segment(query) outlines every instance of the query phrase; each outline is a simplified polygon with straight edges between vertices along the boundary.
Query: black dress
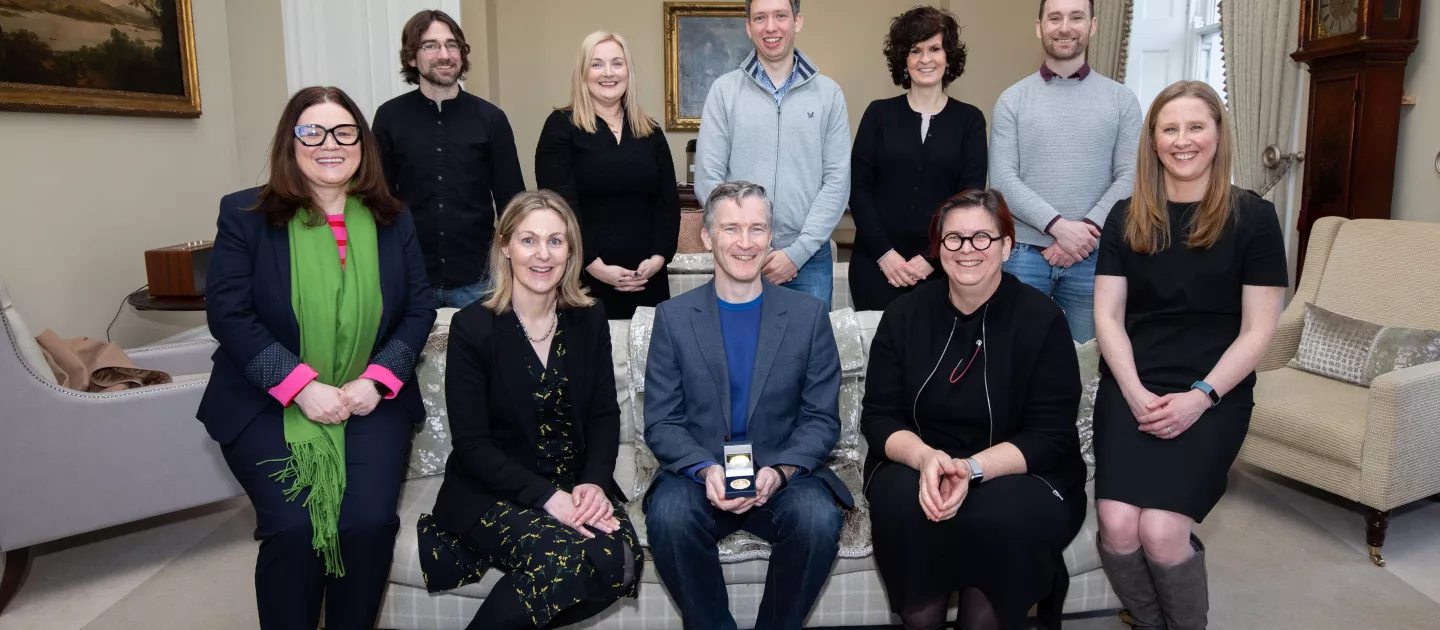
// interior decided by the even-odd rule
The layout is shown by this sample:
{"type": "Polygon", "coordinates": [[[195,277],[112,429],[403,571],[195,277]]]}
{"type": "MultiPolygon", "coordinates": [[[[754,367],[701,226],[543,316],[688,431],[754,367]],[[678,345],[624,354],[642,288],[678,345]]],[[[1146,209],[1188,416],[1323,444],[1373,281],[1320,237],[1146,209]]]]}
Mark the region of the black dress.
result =
{"type": "MultiPolygon", "coordinates": [[[[1005,628],[1025,628],[1028,608],[1053,592],[1057,578],[1066,579],[1060,553],[1074,537],[1084,517],[1085,497],[1083,484],[1057,488],[1037,475],[1006,475],[971,486],[955,517],[938,523],[928,521],[918,501],[919,471],[887,459],[871,475],[865,492],[872,509],[872,531],[876,561],[893,610],[922,603],[964,588],[975,587],[989,598],[1005,628]]],[[[953,323],[954,333],[934,340],[946,349],[914,401],[914,430],[926,444],[957,458],[969,457],[1007,439],[991,421],[987,387],[1000,391],[996,365],[987,365],[987,352],[982,342],[988,304],[967,316],[945,302],[943,318],[953,323]]],[[[883,449],[883,444],[872,444],[872,449],[883,449]]]]}
{"type": "MultiPolygon", "coordinates": [[[[591,530],[597,537],[589,539],[554,519],[547,512],[503,500],[496,501],[469,532],[457,535],[439,528],[429,514],[422,514],[417,529],[423,577],[430,593],[453,589],[481,580],[488,565],[500,567],[511,577],[495,587],[512,586],[536,627],[544,628],[561,612],[588,599],[618,599],[623,596],[636,596],[637,578],[628,590],[624,585],[624,554],[629,552],[636,577],[642,563],[638,538],[620,499],[610,497],[621,528],[612,534],[591,530]]],[[[540,474],[565,492],[574,492],[580,467],[565,365],[564,329],[557,324],[546,365],[531,351],[523,360],[534,389],[533,401],[538,424],[538,440],[535,456],[540,474]]]]}
{"type": "MultiPolygon", "coordinates": [[[[607,264],[633,270],[646,259],[659,254],[668,263],[676,253],[680,219],[679,195],[672,156],[666,139],[658,124],[647,138],[637,138],[631,133],[627,117],[618,143],[604,120],[596,117],[596,133],[588,133],[573,124],[569,110],[556,110],[546,120],[536,150],[536,186],[562,194],[580,220],[583,250],[582,267],[599,258],[607,264]]],[[[583,279],[591,294],[604,304],[609,319],[630,319],[637,306],[655,306],[670,297],[667,271],[663,266],[638,293],[621,292],[585,273],[583,279]]]]}
{"type": "MultiPolygon", "coordinates": [[[[1271,203],[1237,188],[1233,217],[1217,242],[1206,250],[1185,247],[1186,229],[1197,204],[1168,203],[1171,246],[1153,255],[1138,254],[1123,242],[1129,199],[1118,202],[1108,217],[1101,238],[1097,275],[1123,276],[1127,281],[1125,328],[1132,345],[1137,374],[1145,387],[1158,396],[1189,390],[1192,383],[1203,380],[1240,333],[1243,285],[1286,287],[1288,276],[1284,245],[1275,208],[1271,203]]],[[[1210,512],[1225,492],[1228,472],[1245,438],[1253,405],[1253,372],[1225,396],[1221,404],[1205,412],[1187,431],[1172,439],[1161,439],[1138,430],[1137,422],[1107,364],[1102,359],[1100,385],[1095,405],[1096,498],[1183,514],[1199,522],[1210,512]]]]}
{"type": "MultiPolygon", "coordinates": [[[[896,298],[914,287],[891,287],[877,261],[892,248],[907,261],[920,254],[929,257],[928,228],[932,215],[944,200],[966,189],[986,187],[988,162],[985,117],[977,107],[949,98],[944,108],[933,116],[922,142],[922,115],[911,108],[905,94],[872,102],[867,108],[859,125],[852,151],[852,187],[849,206],[856,225],[856,240],[849,272],[849,283],[856,310],[883,310],[896,298]]],[[[927,280],[945,277],[936,260],[930,260],[935,270],[927,280]]]]}

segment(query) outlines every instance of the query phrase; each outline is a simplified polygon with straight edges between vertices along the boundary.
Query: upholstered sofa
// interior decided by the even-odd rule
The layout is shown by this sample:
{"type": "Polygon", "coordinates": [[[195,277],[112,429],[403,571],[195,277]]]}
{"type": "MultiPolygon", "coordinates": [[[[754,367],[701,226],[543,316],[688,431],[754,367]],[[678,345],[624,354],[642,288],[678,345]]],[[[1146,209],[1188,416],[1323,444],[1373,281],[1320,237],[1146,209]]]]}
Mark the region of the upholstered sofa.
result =
{"type": "Polygon", "coordinates": [[[1310,236],[1303,272],[1295,296],[1280,318],[1274,340],[1258,368],[1254,411],[1240,460],[1362,504],[1367,508],[1367,538],[1371,561],[1384,567],[1382,548],[1392,509],[1440,493],[1440,362],[1417,365],[1378,376],[1366,388],[1288,366],[1301,344],[1307,303],[1352,318],[1381,325],[1440,331],[1440,292],[1435,274],[1435,245],[1440,242],[1440,224],[1327,217],[1316,222],[1310,236]]]}
{"type": "MultiPolygon", "coordinates": [[[[404,630],[465,628],[498,578],[500,571],[492,569],[481,582],[440,594],[428,595],[418,561],[415,524],[420,514],[432,508],[448,451],[448,423],[443,396],[444,356],[451,310],[443,309],[417,369],[428,415],[425,429],[417,436],[407,483],[402,490],[400,512],[402,524],[379,626],[404,630]]],[[[806,626],[881,625],[899,623],[889,610],[883,587],[869,549],[868,522],[848,524],[842,538],[842,554],[806,626]]],[[[637,425],[643,424],[643,382],[631,375],[643,375],[643,361],[651,318],[650,309],[642,309],[633,321],[611,321],[617,399],[622,409],[621,448],[615,475],[621,488],[637,488],[637,425]]],[[[855,312],[848,308],[831,313],[843,369],[841,400],[842,438],[832,465],[843,466],[855,457],[863,458],[864,443],[856,428],[869,343],[880,320],[880,312],[855,312]]],[[[1096,521],[1092,500],[1083,529],[1063,555],[1072,580],[1062,610],[1067,615],[1115,609],[1121,607],[1102,572],[1094,544],[1096,521]]],[[[767,568],[765,545],[739,536],[727,540],[722,557],[731,609],[741,628],[753,626],[767,568]]],[[[579,627],[591,628],[656,629],[681,627],[678,612],[654,570],[645,570],[638,600],[626,599],[579,627]]],[[[1080,348],[1083,378],[1087,385],[1080,421],[1083,442],[1089,446],[1089,406],[1098,378],[1094,342],[1080,348]]],[[[858,459],[856,475],[841,474],[859,499],[858,459]]],[[[637,500],[629,507],[637,526],[644,526],[637,500]]],[[[844,281],[837,269],[837,286],[844,281]]],[[[643,446],[639,458],[645,467],[643,446]]]]}

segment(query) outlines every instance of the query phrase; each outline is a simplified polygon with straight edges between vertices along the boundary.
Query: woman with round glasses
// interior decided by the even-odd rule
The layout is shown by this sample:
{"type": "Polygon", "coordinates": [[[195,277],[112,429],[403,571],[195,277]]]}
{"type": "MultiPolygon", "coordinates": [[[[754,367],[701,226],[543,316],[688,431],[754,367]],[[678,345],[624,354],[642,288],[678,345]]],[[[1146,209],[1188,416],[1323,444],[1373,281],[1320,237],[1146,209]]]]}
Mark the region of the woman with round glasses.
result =
{"type": "Polygon", "coordinates": [[[1042,294],[1001,270],[1014,245],[1015,224],[1000,192],[971,189],[947,199],[932,217],[930,243],[944,273],[944,281],[927,283],[896,299],[884,314],[871,346],[860,428],[871,446],[865,467],[865,493],[870,502],[875,556],[893,608],[909,628],[937,628],[944,624],[950,593],[961,591],[960,626],[969,629],[1024,629],[1029,608],[1069,582],[1061,553],[1078,532],[1085,515],[1085,471],[1075,422],[1081,395],[1078,362],[1063,311],[1042,294]]]}
{"type": "Polygon", "coordinates": [[[286,104],[273,139],[267,185],[223,197],[206,289],[208,325],[220,347],[197,416],[221,447],[227,464],[256,509],[259,550],[254,581],[261,628],[316,628],[324,601],[326,628],[374,628],[389,571],[399,523],[396,508],[414,424],[425,418],[417,387],[406,387],[436,315],[410,213],[388,192],[373,138],[357,105],[337,87],[310,87],[297,92],[286,104]]]}

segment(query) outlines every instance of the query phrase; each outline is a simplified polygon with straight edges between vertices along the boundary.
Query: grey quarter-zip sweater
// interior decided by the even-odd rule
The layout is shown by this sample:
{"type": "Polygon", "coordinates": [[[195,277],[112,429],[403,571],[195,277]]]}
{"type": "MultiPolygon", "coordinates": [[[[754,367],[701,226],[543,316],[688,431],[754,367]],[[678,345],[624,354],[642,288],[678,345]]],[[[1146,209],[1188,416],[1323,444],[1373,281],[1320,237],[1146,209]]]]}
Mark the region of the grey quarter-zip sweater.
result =
{"type": "Polygon", "coordinates": [[[784,251],[797,267],[804,265],[820,247],[828,247],[831,235],[845,209],[850,193],[850,126],[844,94],[836,82],[819,73],[812,61],[797,51],[794,81],[778,104],[773,92],[753,76],[760,61],[753,50],[740,67],[716,79],[707,95],[697,141],[695,192],[702,205],[714,189],[724,182],[742,180],[763,186],[773,204],[772,249],[784,251]]]}

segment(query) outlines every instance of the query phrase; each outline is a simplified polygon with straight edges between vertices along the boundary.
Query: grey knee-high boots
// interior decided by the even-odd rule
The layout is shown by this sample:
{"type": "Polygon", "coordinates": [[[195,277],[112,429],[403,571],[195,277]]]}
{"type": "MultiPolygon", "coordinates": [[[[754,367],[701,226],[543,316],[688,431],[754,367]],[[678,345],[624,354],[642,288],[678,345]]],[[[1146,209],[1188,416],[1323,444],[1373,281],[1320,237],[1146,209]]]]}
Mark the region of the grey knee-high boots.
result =
{"type": "Polygon", "coordinates": [[[1150,569],[1142,549],[1123,555],[1109,552],[1100,541],[1097,534],[1096,543],[1104,571],[1113,589],[1126,609],[1121,614],[1122,621],[1134,628],[1167,630],[1165,621],[1150,569]]]}
{"type": "Polygon", "coordinates": [[[1168,630],[1203,630],[1207,627],[1208,605],[1208,582],[1205,564],[1205,549],[1199,538],[1191,534],[1191,543],[1196,552],[1191,557],[1176,565],[1164,566],[1147,559],[1150,572],[1168,630]]]}

